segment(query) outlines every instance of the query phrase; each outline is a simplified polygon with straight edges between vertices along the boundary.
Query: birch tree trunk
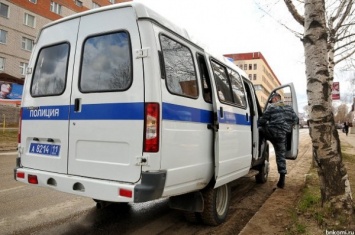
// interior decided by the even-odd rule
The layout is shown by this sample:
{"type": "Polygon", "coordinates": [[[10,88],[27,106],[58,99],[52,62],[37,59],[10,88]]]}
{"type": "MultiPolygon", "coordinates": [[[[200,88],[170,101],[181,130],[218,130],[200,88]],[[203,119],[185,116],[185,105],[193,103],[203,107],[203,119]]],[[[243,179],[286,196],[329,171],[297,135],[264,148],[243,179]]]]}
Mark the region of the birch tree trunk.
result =
{"type": "Polygon", "coordinates": [[[318,167],[318,173],[320,180],[320,185],[322,200],[322,204],[328,204],[333,210],[333,212],[338,218],[344,214],[351,218],[354,210],[353,207],[350,186],[347,173],[342,160],[339,135],[335,127],[334,118],[332,110],[331,88],[332,78],[329,72],[329,64],[327,42],[328,37],[326,24],[324,0],[305,0],[304,36],[303,41],[305,56],[307,84],[307,92],[310,118],[309,122],[310,128],[310,135],[312,140],[314,151],[314,159],[318,167]]]}

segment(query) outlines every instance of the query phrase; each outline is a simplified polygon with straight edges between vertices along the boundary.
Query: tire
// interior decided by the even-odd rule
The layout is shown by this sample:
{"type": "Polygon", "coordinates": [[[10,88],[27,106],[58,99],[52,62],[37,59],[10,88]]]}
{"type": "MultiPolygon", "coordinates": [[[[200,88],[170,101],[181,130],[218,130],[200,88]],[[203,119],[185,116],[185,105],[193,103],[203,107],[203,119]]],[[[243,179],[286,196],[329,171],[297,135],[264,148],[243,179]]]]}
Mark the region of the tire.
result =
{"type": "Polygon", "coordinates": [[[203,223],[209,225],[216,226],[224,222],[228,214],[231,197],[231,190],[229,185],[225,184],[215,189],[209,187],[202,191],[202,193],[204,200],[204,212],[200,213],[203,223]]]}
{"type": "Polygon", "coordinates": [[[187,221],[191,223],[195,223],[194,224],[201,222],[201,218],[200,213],[194,212],[190,212],[184,211],[183,214],[186,220],[187,221]]]}
{"type": "Polygon", "coordinates": [[[261,184],[266,183],[268,178],[269,170],[269,163],[266,159],[263,164],[259,166],[259,172],[255,177],[256,183],[261,184]]]}

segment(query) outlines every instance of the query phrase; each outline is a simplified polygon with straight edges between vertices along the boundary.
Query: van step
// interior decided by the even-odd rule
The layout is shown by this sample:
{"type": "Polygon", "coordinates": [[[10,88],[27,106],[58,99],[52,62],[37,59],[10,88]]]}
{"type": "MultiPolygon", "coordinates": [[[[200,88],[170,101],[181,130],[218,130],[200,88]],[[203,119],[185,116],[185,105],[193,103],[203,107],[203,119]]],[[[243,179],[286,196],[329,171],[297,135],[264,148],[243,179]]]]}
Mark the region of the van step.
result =
{"type": "Polygon", "coordinates": [[[259,171],[257,170],[251,169],[248,174],[243,177],[249,177],[247,178],[252,177],[256,175],[259,174],[259,171]]]}

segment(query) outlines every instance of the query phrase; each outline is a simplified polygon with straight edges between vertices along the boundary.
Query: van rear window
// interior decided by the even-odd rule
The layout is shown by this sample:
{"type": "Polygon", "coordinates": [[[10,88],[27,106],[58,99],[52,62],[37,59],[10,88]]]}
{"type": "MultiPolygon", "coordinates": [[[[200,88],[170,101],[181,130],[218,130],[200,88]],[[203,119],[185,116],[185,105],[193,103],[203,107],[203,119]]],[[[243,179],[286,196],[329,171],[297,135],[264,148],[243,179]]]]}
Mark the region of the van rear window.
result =
{"type": "Polygon", "coordinates": [[[126,32],[116,32],[111,34],[99,35],[86,39],[84,44],[79,88],[81,92],[85,93],[96,92],[102,92],[119,91],[128,89],[132,82],[131,54],[129,34],[126,32]]]}
{"type": "Polygon", "coordinates": [[[33,97],[50,96],[59,95],[63,93],[65,89],[69,50],[69,44],[64,43],[56,45],[42,48],[39,53],[36,63],[31,86],[31,94],[33,97]]]}

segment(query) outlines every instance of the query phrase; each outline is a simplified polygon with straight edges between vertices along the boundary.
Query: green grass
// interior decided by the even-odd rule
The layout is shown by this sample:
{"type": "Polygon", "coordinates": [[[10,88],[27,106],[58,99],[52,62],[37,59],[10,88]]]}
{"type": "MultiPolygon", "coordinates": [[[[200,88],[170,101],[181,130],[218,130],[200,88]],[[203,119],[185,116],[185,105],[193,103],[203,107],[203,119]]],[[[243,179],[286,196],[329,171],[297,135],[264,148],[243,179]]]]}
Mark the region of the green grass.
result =
{"type": "Polygon", "coordinates": [[[4,144],[7,143],[16,143],[17,141],[17,137],[18,133],[17,129],[6,130],[0,129],[0,143],[4,144]]]}
{"type": "MultiPolygon", "coordinates": [[[[308,174],[307,174],[305,187],[302,191],[301,195],[295,207],[290,209],[291,218],[292,222],[291,223],[287,234],[291,235],[302,234],[312,234],[315,230],[324,231],[330,226],[334,226],[338,228],[346,228],[348,222],[347,217],[341,218],[341,216],[337,218],[337,226],[331,221],[334,221],[332,208],[326,206],[322,207],[318,174],[316,168],[312,168],[308,174]]],[[[343,153],[342,154],[344,164],[347,166],[347,170],[348,174],[352,174],[350,167],[350,165],[355,164],[355,154],[344,153],[344,150],[349,146],[342,146],[343,153]]],[[[355,184],[355,177],[349,177],[350,184],[352,186],[352,193],[354,197],[355,190],[354,186],[355,184]]]]}

